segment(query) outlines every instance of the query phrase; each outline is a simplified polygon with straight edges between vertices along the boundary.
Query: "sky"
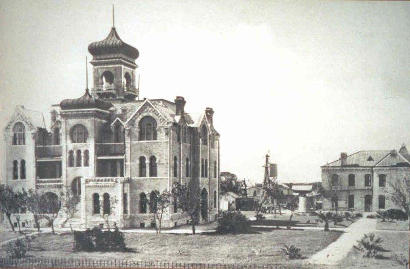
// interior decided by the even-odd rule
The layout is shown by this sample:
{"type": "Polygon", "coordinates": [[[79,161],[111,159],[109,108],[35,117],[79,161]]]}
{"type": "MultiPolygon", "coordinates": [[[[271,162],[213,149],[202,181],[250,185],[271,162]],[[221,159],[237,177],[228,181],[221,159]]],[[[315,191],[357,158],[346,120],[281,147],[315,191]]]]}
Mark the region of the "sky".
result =
{"type": "MultiPolygon", "coordinates": [[[[339,158],[341,152],[353,153],[360,150],[383,149],[398,149],[404,143],[410,146],[410,52],[410,2],[352,1],[195,0],[71,1],[37,1],[1,0],[0,8],[0,129],[4,128],[17,105],[44,112],[48,118],[50,106],[66,98],[76,98],[83,94],[85,87],[85,56],[91,57],[86,48],[91,42],[105,39],[112,25],[112,4],[115,3],[115,25],[121,39],[139,49],[141,55],[137,60],[141,77],[140,86],[141,97],[174,100],[175,96],[184,96],[187,102],[185,111],[198,113],[211,106],[215,111],[214,124],[221,136],[221,171],[229,171],[252,182],[262,182],[264,157],[269,151],[271,161],[278,164],[279,179],[283,182],[308,182],[321,180],[320,166],[339,158]]],[[[0,151],[5,147],[1,140],[0,151]]]]}

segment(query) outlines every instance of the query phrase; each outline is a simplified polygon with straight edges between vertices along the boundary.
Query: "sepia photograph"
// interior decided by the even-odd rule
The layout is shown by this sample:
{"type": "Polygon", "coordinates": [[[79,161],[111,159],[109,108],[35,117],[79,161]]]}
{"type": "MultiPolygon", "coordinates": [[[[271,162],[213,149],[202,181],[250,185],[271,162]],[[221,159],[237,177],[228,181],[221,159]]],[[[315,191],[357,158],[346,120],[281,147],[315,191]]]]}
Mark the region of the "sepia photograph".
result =
{"type": "Polygon", "coordinates": [[[61,268],[264,269],[409,268],[410,210],[410,1],[160,0],[0,0],[0,259],[1,268],[61,268]]]}

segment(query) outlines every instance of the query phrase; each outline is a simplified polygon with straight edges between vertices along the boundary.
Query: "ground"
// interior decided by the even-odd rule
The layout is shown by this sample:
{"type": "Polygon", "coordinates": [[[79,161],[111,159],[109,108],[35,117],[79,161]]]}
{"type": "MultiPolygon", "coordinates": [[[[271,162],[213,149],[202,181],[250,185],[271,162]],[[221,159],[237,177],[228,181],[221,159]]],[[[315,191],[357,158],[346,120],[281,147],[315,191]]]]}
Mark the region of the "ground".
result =
{"type": "Polygon", "coordinates": [[[408,231],[409,229],[409,221],[396,221],[398,220],[392,221],[388,221],[382,222],[381,218],[380,220],[379,218],[377,221],[377,230],[387,230],[404,231],[408,231]]]}
{"type": "MultiPolygon", "coordinates": [[[[86,257],[90,259],[113,259],[178,262],[191,263],[260,264],[290,264],[282,255],[280,250],[285,242],[289,245],[293,244],[301,249],[303,255],[307,258],[316,252],[326,247],[340,236],[341,232],[330,232],[316,231],[259,229],[250,234],[228,235],[203,234],[199,235],[153,234],[125,233],[126,244],[133,252],[119,253],[100,253],[72,252],[73,240],[73,235],[69,234],[56,235],[48,234],[40,234],[32,241],[33,250],[29,252],[29,256],[55,258],[79,258],[86,257]],[[309,236],[309,240],[305,239],[309,236]]],[[[0,250],[0,257],[6,256],[4,250],[0,250]]],[[[302,260],[289,262],[302,264],[302,260]]]]}
{"type": "Polygon", "coordinates": [[[409,255],[409,234],[405,232],[383,232],[379,231],[375,233],[375,234],[383,239],[382,245],[387,251],[382,253],[383,256],[379,258],[363,258],[361,253],[354,249],[353,249],[348,253],[347,257],[343,259],[341,263],[341,267],[346,268],[372,268],[376,269],[393,268],[405,268],[405,266],[401,265],[392,259],[395,254],[402,255],[408,259],[409,255]]]}

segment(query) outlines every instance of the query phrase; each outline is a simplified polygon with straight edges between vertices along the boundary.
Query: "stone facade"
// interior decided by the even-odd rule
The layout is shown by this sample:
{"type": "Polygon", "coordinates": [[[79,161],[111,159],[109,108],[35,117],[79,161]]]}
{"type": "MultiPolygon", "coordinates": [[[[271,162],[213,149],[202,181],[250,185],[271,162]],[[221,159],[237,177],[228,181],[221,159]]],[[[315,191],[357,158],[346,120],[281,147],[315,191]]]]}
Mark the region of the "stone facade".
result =
{"type": "MultiPolygon", "coordinates": [[[[101,223],[111,225],[115,224],[120,227],[149,227],[153,224],[155,205],[155,192],[171,191],[173,184],[177,182],[196,187],[191,189],[201,198],[200,222],[214,221],[218,212],[219,174],[219,134],[213,126],[213,108],[207,108],[200,114],[195,116],[184,111],[185,101],[184,97],[176,97],[174,102],[161,99],[147,99],[139,100],[139,90],[135,86],[137,67],[135,61],[138,56],[138,51],[122,41],[113,27],[106,40],[92,43],[88,48],[92,56],[94,88],[78,99],[67,99],[51,107],[51,126],[47,129],[42,114],[18,107],[4,131],[6,150],[5,155],[6,183],[16,189],[35,189],[43,193],[51,192],[60,195],[69,190],[82,198],[75,217],[82,227],[92,227],[101,223]]],[[[188,217],[179,209],[175,209],[172,202],[164,217],[162,227],[170,227],[187,223],[188,217]]]]}
{"type": "Polygon", "coordinates": [[[410,178],[410,157],[404,144],[399,151],[393,150],[384,150],[360,151],[349,156],[345,153],[342,153],[340,159],[321,167],[322,173],[322,184],[324,188],[330,192],[332,197],[324,200],[323,205],[323,209],[331,209],[336,206],[341,210],[345,210],[364,211],[369,212],[397,207],[389,198],[390,184],[396,181],[410,178]]]}

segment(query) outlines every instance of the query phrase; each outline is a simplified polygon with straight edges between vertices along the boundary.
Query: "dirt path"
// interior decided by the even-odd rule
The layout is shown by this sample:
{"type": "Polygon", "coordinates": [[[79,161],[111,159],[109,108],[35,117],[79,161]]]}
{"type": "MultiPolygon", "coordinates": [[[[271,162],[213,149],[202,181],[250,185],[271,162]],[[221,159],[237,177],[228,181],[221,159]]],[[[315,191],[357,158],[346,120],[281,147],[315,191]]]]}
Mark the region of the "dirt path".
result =
{"type": "Polygon", "coordinates": [[[313,255],[306,263],[312,264],[329,265],[337,265],[348,253],[362,236],[365,234],[376,231],[376,226],[377,220],[375,219],[362,218],[351,225],[345,229],[345,233],[339,237],[339,239],[334,242],[324,249],[313,255]]]}

